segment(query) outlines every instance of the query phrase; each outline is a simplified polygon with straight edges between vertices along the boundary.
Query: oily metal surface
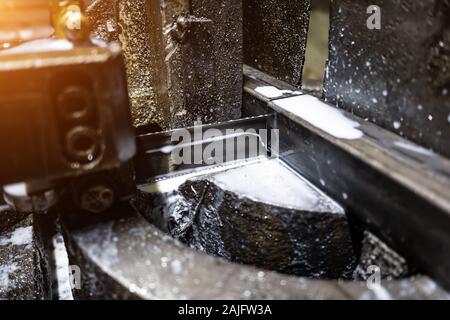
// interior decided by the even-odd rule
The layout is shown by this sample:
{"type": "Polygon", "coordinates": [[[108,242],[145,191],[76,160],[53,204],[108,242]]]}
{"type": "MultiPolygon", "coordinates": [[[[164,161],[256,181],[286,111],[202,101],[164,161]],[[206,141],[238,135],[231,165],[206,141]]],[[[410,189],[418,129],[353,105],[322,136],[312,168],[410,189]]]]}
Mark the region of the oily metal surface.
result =
{"type": "Polygon", "coordinates": [[[247,0],[243,1],[244,11],[244,63],[265,72],[274,77],[297,87],[301,87],[302,73],[309,21],[311,1],[307,0],[300,1],[296,0],[279,1],[273,0],[247,0]]]}
{"type": "Polygon", "coordinates": [[[343,0],[333,0],[331,11],[330,54],[326,75],[324,96],[329,102],[424,146],[430,148],[446,156],[450,156],[450,4],[448,0],[404,1],[368,0],[361,1],[343,0]],[[381,11],[381,30],[369,30],[366,25],[369,15],[365,12],[370,5],[378,5],[381,11]]]}

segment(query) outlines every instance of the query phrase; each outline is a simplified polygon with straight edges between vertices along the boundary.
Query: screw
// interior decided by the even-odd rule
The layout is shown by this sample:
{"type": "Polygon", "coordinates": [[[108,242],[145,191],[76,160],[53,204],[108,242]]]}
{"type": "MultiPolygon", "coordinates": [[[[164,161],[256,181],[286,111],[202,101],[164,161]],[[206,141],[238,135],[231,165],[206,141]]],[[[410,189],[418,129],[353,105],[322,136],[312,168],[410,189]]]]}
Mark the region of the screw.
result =
{"type": "Polygon", "coordinates": [[[90,187],[82,193],[80,200],[80,205],[82,209],[95,214],[103,212],[111,208],[114,202],[114,192],[112,188],[104,184],[99,184],[90,187]]]}

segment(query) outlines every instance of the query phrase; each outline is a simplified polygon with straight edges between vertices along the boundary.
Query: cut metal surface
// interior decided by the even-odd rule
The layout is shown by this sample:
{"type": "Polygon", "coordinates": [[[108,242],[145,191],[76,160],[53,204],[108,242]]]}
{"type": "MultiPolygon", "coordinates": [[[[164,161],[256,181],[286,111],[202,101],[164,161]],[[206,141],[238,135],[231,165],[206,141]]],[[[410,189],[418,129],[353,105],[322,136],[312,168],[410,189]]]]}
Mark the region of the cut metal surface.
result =
{"type": "Polygon", "coordinates": [[[244,162],[236,166],[220,166],[216,172],[210,170],[196,176],[187,174],[184,178],[186,182],[182,182],[183,176],[178,176],[140,187],[140,194],[133,203],[153,223],[195,249],[232,261],[255,266],[288,274],[313,278],[350,278],[356,257],[354,253],[350,230],[344,210],[335,202],[292,171],[276,159],[261,158],[257,160],[244,162]]]}
{"type": "Polygon", "coordinates": [[[334,0],[331,6],[330,56],[326,74],[324,95],[327,101],[348,111],[446,156],[450,155],[450,2],[446,0],[408,1],[371,1],[334,0]],[[377,5],[381,12],[381,30],[370,30],[365,26],[371,14],[365,12],[370,5],[377,5]]]}

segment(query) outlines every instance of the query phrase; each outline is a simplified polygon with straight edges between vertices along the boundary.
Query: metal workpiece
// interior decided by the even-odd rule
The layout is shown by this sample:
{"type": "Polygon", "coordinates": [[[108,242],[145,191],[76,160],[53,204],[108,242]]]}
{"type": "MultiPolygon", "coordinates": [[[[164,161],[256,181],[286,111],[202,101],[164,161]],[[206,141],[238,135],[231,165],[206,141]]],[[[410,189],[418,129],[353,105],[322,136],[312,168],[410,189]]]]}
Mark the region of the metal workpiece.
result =
{"type": "Polygon", "coordinates": [[[326,72],[324,96],[330,103],[357,115],[421,145],[432,149],[445,156],[450,156],[450,71],[450,5],[448,1],[433,0],[421,1],[402,1],[398,3],[383,1],[368,1],[334,0],[331,6],[331,22],[329,60],[326,72]],[[381,20],[379,29],[368,29],[367,24],[370,17],[376,18],[377,13],[381,20]],[[366,13],[371,5],[378,5],[379,12],[366,13]]]}
{"type": "Polygon", "coordinates": [[[298,276],[327,279],[350,278],[357,258],[354,252],[349,225],[343,208],[293,172],[276,159],[261,158],[245,163],[223,165],[220,171],[208,173],[188,179],[173,190],[163,193],[157,190],[164,190],[182,177],[169,178],[140,188],[140,195],[132,202],[153,223],[190,247],[217,257],[221,257],[233,262],[255,266],[265,269],[298,276]],[[277,190],[270,190],[269,185],[277,190]]]}
{"type": "Polygon", "coordinates": [[[127,1],[117,0],[91,1],[87,8],[87,13],[93,25],[92,35],[107,41],[119,39],[124,51],[128,78],[128,85],[134,123],[136,127],[152,124],[157,124],[163,129],[191,126],[198,120],[207,123],[236,119],[240,117],[242,91],[242,5],[240,1],[229,0],[225,2],[180,0],[174,1],[150,0],[127,1]]]}
{"type": "Polygon", "coordinates": [[[244,63],[260,70],[278,79],[297,87],[301,87],[302,81],[302,75],[306,46],[311,4],[311,0],[305,0],[301,1],[295,0],[282,1],[272,0],[247,0],[243,1],[244,15],[244,63]]]}
{"type": "Polygon", "coordinates": [[[131,125],[121,49],[117,45],[101,46],[76,46],[65,40],[41,40],[36,43],[28,44],[0,53],[0,102],[4,123],[0,129],[0,145],[7,156],[1,158],[0,167],[9,169],[0,172],[0,184],[4,185],[19,182],[31,182],[35,185],[45,177],[44,185],[50,182],[96,172],[117,168],[134,156],[135,152],[134,130],[131,125]],[[49,52],[50,46],[61,46],[62,50],[49,52]]]}

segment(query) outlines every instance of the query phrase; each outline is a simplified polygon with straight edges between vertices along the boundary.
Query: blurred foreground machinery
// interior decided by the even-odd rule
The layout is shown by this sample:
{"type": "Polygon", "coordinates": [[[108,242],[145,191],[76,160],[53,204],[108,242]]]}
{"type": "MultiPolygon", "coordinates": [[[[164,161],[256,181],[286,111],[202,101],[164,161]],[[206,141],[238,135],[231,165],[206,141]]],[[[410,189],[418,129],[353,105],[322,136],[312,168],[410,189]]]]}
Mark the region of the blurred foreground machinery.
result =
{"type": "MultiPolygon", "coordinates": [[[[311,1],[239,0],[214,1],[200,0],[101,0],[59,2],[62,6],[51,15],[58,39],[48,39],[36,31],[31,38],[9,31],[22,29],[43,30],[48,22],[42,13],[32,26],[19,26],[0,20],[0,104],[3,119],[0,128],[0,145],[4,151],[0,163],[0,180],[9,206],[0,207],[0,299],[71,299],[75,298],[138,299],[448,299],[450,256],[450,166],[448,151],[450,112],[448,95],[449,27],[449,1],[428,0],[418,3],[386,1],[331,1],[330,51],[322,94],[330,105],[301,90],[311,1]],[[369,5],[377,5],[383,14],[382,30],[369,30],[366,25],[369,5]],[[232,151],[220,163],[209,163],[232,142],[232,151]],[[172,138],[184,132],[194,138],[180,147],[172,138]],[[174,154],[181,149],[195,160],[178,163],[174,154]],[[66,11],[72,2],[87,14],[76,24],[77,9],[66,11]],[[214,155],[197,161],[194,155],[199,151],[203,155],[214,149],[214,155]],[[397,48],[400,41],[408,50],[397,48]]],[[[28,10],[44,13],[45,0],[25,3],[19,0],[0,3],[13,13],[28,10]]]]}

